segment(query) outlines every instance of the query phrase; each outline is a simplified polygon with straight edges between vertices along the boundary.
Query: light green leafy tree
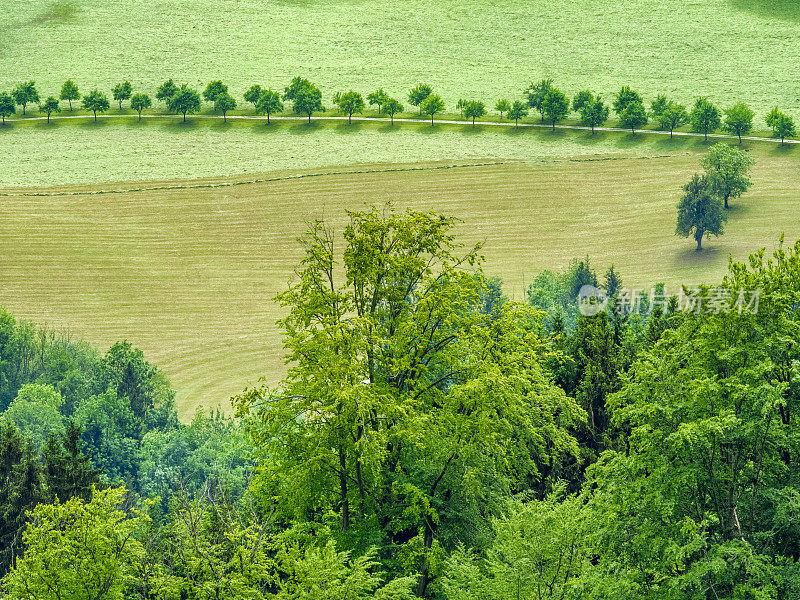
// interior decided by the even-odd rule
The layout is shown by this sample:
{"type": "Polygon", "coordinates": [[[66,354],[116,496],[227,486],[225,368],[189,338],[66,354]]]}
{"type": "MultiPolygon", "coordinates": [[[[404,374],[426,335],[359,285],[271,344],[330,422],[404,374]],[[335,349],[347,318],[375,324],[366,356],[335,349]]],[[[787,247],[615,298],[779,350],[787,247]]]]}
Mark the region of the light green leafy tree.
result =
{"type": "Polygon", "coordinates": [[[49,125],[49,123],[51,114],[55,112],[56,113],[60,113],[61,111],[58,100],[54,97],[50,95],[39,107],[39,111],[47,114],[47,121],[49,125]]]}
{"type": "Polygon", "coordinates": [[[266,114],[267,118],[268,125],[270,121],[270,114],[284,111],[284,106],[281,101],[279,93],[270,89],[271,90],[262,90],[260,95],[255,105],[256,114],[266,114]]]}
{"type": "Polygon", "coordinates": [[[365,106],[364,100],[361,94],[352,90],[342,93],[337,93],[334,98],[334,103],[338,105],[340,112],[348,115],[348,123],[352,124],[352,115],[355,113],[361,113],[365,106]]]}
{"type": "Polygon", "coordinates": [[[409,93],[408,98],[411,105],[420,107],[420,115],[423,115],[422,104],[431,94],[432,90],[431,86],[421,83],[412,88],[409,93]]]}
{"type": "Polygon", "coordinates": [[[196,113],[200,110],[201,104],[200,96],[196,90],[189,87],[183,83],[168,100],[168,108],[171,113],[183,115],[183,122],[186,122],[186,115],[196,113]]]}
{"type": "Polygon", "coordinates": [[[131,98],[133,92],[132,85],[129,81],[125,81],[115,86],[112,91],[113,99],[119,103],[119,109],[122,110],[122,102],[131,98]]]}
{"type": "Polygon", "coordinates": [[[507,113],[510,110],[511,106],[510,102],[505,98],[498,100],[494,110],[499,111],[501,119],[503,118],[503,112],[507,113]]]}
{"type": "Polygon", "coordinates": [[[673,138],[674,130],[689,121],[689,116],[686,110],[686,107],[670,100],[659,113],[655,114],[656,119],[662,129],[669,129],[671,139],[673,138]]]}
{"type": "Polygon", "coordinates": [[[570,104],[569,100],[563,92],[555,88],[549,89],[542,102],[541,108],[543,116],[552,123],[552,130],[555,131],[555,126],[557,122],[565,118],[569,114],[570,104]]]}
{"type": "Polygon", "coordinates": [[[61,504],[40,504],[32,511],[31,520],[24,533],[26,553],[4,579],[4,586],[13,597],[22,600],[103,600],[108,599],[121,600],[132,583],[132,565],[141,558],[142,547],[132,534],[144,517],[135,513],[130,518],[122,508],[125,488],[94,489],[90,503],[76,498],[61,504]]]}
{"type": "Polygon", "coordinates": [[[703,133],[706,142],[708,138],[708,134],[713,132],[720,128],[721,124],[720,113],[719,109],[705,97],[701,97],[697,99],[689,117],[693,132],[703,133]]]}
{"type": "Polygon", "coordinates": [[[727,218],[722,201],[712,193],[711,184],[707,176],[694,175],[690,182],[684,186],[684,194],[678,206],[678,215],[676,229],[676,235],[683,237],[693,236],[697,243],[697,251],[700,251],[703,237],[710,238],[711,234],[718,236],[724,233],[724,224],[727,218]]]}
{"type": "Polygon", "coordinates": [[[434,116],[438,113],[444,111],[445,107],[445,104],[441,97],[437,94],[430,94],[424,99],[420,105],[420,108],[423,113],[431,117],[431,125],[434,125],[434,116]]]}
{"type": "Polygon", "coordinates": [[[725,118],[723,125],[724,130],[733,135],[738,136],[740,146],[742,142],[742,136],[749,134],[752,129],[754,113],[744,102],[739,102],[724,110],[725,118]]]}
{"type": "Polygon", "coordinates": [[[93,90],[82,98],[82,105],[85,110],[91,110],[94,114],[94,120],[97,121],[97,112],[104,112],[108,110],[110,105],[108,98],[105,94],[96,89],[93,90]]]}
{"type": "Polygon", "coordinates": [[[5,118],[15,114],[16,110],[16,103],[14,99],[11,95],[6,92],[0,92],[0,117],[2,117],[2,123],[5,124],[5,118]]]}
{"type": "Polygon", "coordinates": [[[605,103],[599,95],[597,97],[593,97],[583,102],[579,109],[580,121],[581,125],[590,127],[593,135],[595,132],[595,128],[603,125],[608,119],[610,111],[609,107],[605,103]]]}
{"type": "Polygon", "coordinates": [[[528,106],[540,112],[542,122],[544,122],[545,113],[544,115],[543,105],[545,98],[552,87],[553,80],[549,79],[545,79],[536,83],[532,83],[524,93],[528,106]]]}
{"type": "Polygon", "coordinates": [[[705,170],[710,183],[712,192],[722,200],[725,208],[729,208],[729,199],[738,198],[752,186],[752,182],[749,177],[749,172],[755,161],[748,153],[738,148],[722,143],[718,143],[711,147],[707,153],[701,159],[700,164],[705,170]]]}
{"type": "Polygon", "coordinates": [[[26,115],[26,106],[29,104],[38,103],[40,99],[39,94],[35,86],[35,81],[29,81],[18,84],[11,93],[11,94],[17,105],[21,105],[23,108],[23,115],[26,115]]]}
{"type": "Polygon", "coordinates": [[[252,86],[244,93],[243,97],[245,101],[254,105],[255,106],[258,102],[263,90],[260,85],[257,84],[252,86]]]}
{"type": "Polygon", "coordinates": [[[641,128],[648,123],[648,119],[644,104],[640,101],[633,100],[628,102],[619,117],[619,123],[620,127],[631,129],[633,136],[637,128],[641,128]]]}
{"type": "Polygon", "coordinates": [[[62,86],[60,94],[60,100],[64,101],[68,101],[70,111],[72,111],[71,101],[80,99],[80,94],[77,85],[71,80],[67,80],[62,86]]]}
{"type": "Polygon", "coordinates": [[[222,92],[217,95],[214,101],[214,107],[216,112],[222,112],[224,122],[226,122],[226,116],[228,112],[236,108],[236,100],[226,92],[222,92]]]}
{"type": "Polygon", "coordinates": [[[216,99],[222,94],[227,94],[229,88],[219,80],[217,80],[209,83],[204,91],[202,95],[204,100],[208,102],[215,103],[216,99]]]}
{"type": "Polygon", "coordinates": [[[321,91],[313,84],[305,80],[296,78],[285,94],[283,99],[291,99],[293,102],[293,111],[297,114],[306,114],[310,125],[313,112],[321,112],[325,110],[321,100],[322,96],[321,91]]]}
{"type": "Polygon", "coordinates": [[[139,121],[141,121],[141,116],[143,111],[151,107],[151,100],[148,94],[142,93],[135,93],[131,98],[131,108],[137,112],[139,117],[139,121]]]}
{"type": "Polygon", "coordinates": [[[620,117],[629,104],[634,103],[638,103],[643,105],[643,100],[639,93],[633,90],[628,86],[623,86],[613,102],[613,107],[616,114],[620,117]]]}
{"type": "Polygon", "coordinates": [[[528,114],[528,108],[522,101],[516,100],[513,104],[509,110],[507,115],[508,119],[513,119],[515,122],[515,127],[518,127],[518,122],[520,118],[525,118],[528,114]]]}
{"type": "Polygon", "coordinates": [[[37,452],[43,447],[50,435],[59,433],[64,425],[64,419],[60,411],[64,404],[63,398],[52,386],[40,384],[25,384],[20,389],[16,397],[5,411],[0,416],[0,421],[13,423],[21,432],[32,440],[37,452]]]}
{"type": "Polygon", "coordinates": [[[390,121],[393,126],[393,119],[396,114],[401,113],[404,109],[403,105],[397,100],[393,98],[389,98],[383,105],[383,112],[390,115],[390,121]]]}
{"type": "Polygon", "coordinates": [[[169,79],[162,84],[158,89],[156,95],[156,99],[162,101],[169,106],[170,101],[173,96],[178,92],[178,88],[174,82],[173,79],[169,79]]]}
{"type": "Polygon", "coordinates": [[[467,102],[464,108],[464,117],[471,120],[474,128],[476,118],[480,118],[486,114],[486,109],[484,103],[479,101],[472,100],[467,102]]]}
{"type": "Polygon", "coordinates": [[[381,87],[379,89],[367,95],[367,101],[370,106],[377,105],[379,116],[382,112],[382,108],[388,101],[390,99],[388,95],[381,87]]]}
{"type": "Polygon", "coordinates": [[[775,136],[780,137],[782,146],[786,137],[796,137],[796,128],[793,119],[788,115],[781,113],[777,119],[775,127],[775,136]]]}

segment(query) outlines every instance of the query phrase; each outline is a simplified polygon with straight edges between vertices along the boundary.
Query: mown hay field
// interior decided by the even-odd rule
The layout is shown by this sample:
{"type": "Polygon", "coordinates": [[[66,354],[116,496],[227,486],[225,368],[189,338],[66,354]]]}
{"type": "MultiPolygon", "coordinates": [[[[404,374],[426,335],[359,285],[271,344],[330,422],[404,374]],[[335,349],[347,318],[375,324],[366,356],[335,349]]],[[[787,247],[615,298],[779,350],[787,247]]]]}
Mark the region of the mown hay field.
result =
{"type": "Polygon", "coordinates": [[[752,150],[757,160],[753,191],[733,204],[725,236],[707,242],[703,253],[693,252],[694,241],[674,238],[675,209],[683,182],[697,169],[698,154],[690,152],[662,157],[620,156],[536,161],[473,161],[381,165],[323,171],[288,171],[263,175],[261,183],[252,183],[253,177],[133,184],[108,184],[40,190],[3,190],[0,205],[0,302],[18,316],[73,331],[104,348],[123,337],[145,350],[147,357],[165,370],[177,388],[181,417],[189,418],[197,406],[227,405],[228,398],[263,377],[276,384],[283,373],[279,332],[274,323],[282,314],[271,298],[285,287],[301,254],[295,240],[307,219],[324,218],[340,229],[346,221],[345,210],[391,201],[398,206],[458,215],[463,221],[456,232],[464,243],[484,242],[485,271],[503,277],[508,295],[522,299],[524,286],[542,269],[565,266],[572,257],[589,255],[599,272],[614,262],[627,285],[647,285],[661,280],[672,286],[718,280],[725,271],[729,253],[738,259],[763,246],[774,247],[783,232],[789,241],[800,237],[799,175],[794,158],[759,145],[752,150]]]}

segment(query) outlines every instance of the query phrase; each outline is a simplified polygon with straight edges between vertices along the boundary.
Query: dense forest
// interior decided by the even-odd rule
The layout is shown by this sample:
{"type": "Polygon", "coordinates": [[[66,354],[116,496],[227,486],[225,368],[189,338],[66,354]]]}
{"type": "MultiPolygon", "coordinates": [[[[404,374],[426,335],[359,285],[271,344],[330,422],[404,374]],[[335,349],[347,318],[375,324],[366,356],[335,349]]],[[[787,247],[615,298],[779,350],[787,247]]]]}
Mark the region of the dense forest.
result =
{"type": "Polygon", "coordinates": [[[500,280],[483,274],[481,247],[463,247],[453,235],[454,217],[385,208],[351,212],[343,232],[314,221],[301,241],[305,252],[293,282],[280,296],[288,374],[280,386],[250,388],[232,400],[232,411],[199,413],[190,425],[178,423],[168,379],[128,342],[118,342],[104,355],[70,336],[20,321],[0,310],[0,573],[4,597],[31,599],[340,599],[383,598],[492,599],[785,599],[800,597],[800,501],[798,407],[800,400],[800,243],[731,263],[724,280],[671,295],[656,281],[652,293],[630,292],[613,266],[598,274],[587,257],[536,277],[523,303],[505,298],[500,280]],[[585,311],[578,300],[588,285],[604,298],[598,310],[585,311]]]}

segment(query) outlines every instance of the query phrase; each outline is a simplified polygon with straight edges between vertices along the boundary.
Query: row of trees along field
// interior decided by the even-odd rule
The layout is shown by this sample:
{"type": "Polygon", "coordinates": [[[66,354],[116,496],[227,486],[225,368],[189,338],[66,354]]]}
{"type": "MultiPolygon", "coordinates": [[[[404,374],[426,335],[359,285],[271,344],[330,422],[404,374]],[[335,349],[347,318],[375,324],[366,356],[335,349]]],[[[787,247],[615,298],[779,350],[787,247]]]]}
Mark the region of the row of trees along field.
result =
{"type": "Polygon", "coordinates": [[[188,426],[177,423],[167,380],[124,341],[101,356],[88,345],[0,314],[0,476],[1,596],[17,599],[246,599],[339,600],[431,598],[444,600],[591,599],[697,600],[786,599],[800,596],[800,270],[800,243],[732,265],[721,283],[695,292],[721,310],[684,311],[662,286],[633,300],[613,265],[600,278],[587,258],[536,276],[523,303],[504,297],[501,280],[484,276],[480,246],[465,248],[454,239],[452,216],[381,208],[349,213],[350,224],[337,233],[320,220],[309,225],[296,280],[277,299],[286,310],[281,323],[290,369],[280,386],[250,388],[234,399],[235,417],[199,416],[188,426]],[[575,297],[586,284],[605,289],[609,305],[592,316],[582,315],[575,297]],[[759,310],[734,310],[738,296],[761,289],[759,310]]]}
{"type": "MultiPolygon", "coordinates": [[[[580,125],[594,129],[607,123],[612,107],[617,116],[619,127],[631,130],[633,134],[653,120],[662,129],[671,132],[688,123],[693,131],[707,136],[721,129],[740,140],[753,130],[754,112],[744,103],[740,102],[721,110],[705,97],[699,97],[690,108],[660,94],[647,110],[641,95],[627,86],[622,88],[609,106],[600,95],[588,90],[579,91],[571,101],[563,92],[553,86],[552,80],[543,80],[528,87],[522,100],[499,99],[494,108],[501,116],[517,123],[532,110],[538,111],[542,122],[552,123],[553,128],[573,112],[577,113],[580,125]]],[[[49,96],[42,101],[33,81],[21,83],[9,93],[0,92],[0,113],[3,119],[14,114],[20,105],[24,116],[28,105],[35,106],[50,119],[51,114],[61,112],[61,101],[67,101],[71,112],[73,101],[81,100],[81,106],[95,115],[109,110],[111,104],[107,95],[95,89],[82,97],[75,82],[68,80],[63,85],[59,96],[49,96]]],[[[308,116],[309,123],[314,112],[324,112],[321,90],[307,79],[296,77],[283,93],[254,84],[243,96],[246,102],[253,104],[256,114],[269,116],[285,111],[284,102],[291,102],[293,113],[308,116]]],[[[226,119],[227,113],[237,108],[237,100],[228,93],[228,87],[220,81],[210,82],[202,94],[185,84],[178,86],[170,78],[157,89],[155,99],[164,102],[169,112],[186,116],[200,111],[203,99],[226,119]]],[[[388,115],[391,120],[405,109],[400,102],[380,88],[365,97],[353,90],[336,93],[332,98],[340,113],[346,114],[351,122],[353,114],[361,114],[367,105],[376,106],[378,115],[388,115]]],[[[419,109],[419,116],[428,115],[433,125],[434,116],[445,111],[445,101],[426,84],[419,84],[408,92],[408,102],[419,109]]],[[[111,95],[122,111],[123,102],[129,101],[130,108],[139,114],[152,107],[152,100],[147,93],[135,93],[130,82],[126,81],[115,86],[111,95]]],[[[792,118],[776,107],[765,117],[765,123],[781,141],[796,136],[796,128],[792,118]]],[[[488,113],[483,101],[472,99],[460,99],[455,107],[464,119],[474,121],[488,113]]]]}

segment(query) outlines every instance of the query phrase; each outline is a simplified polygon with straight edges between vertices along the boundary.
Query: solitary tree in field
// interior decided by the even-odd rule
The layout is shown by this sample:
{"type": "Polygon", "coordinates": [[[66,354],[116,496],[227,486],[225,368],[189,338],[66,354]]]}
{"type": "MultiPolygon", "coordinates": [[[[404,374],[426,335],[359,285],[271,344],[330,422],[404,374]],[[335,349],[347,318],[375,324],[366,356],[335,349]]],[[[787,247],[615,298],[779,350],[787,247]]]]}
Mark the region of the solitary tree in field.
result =
{"type": "Polygon", "coordinates": [[[697,251],[700,251],[703,237],[709,238],[712,234],[716,236],[722,235],[724,231],[724,224],[727,219],[722,202],[710,192],[710,184],[707,178],[694,174],[690,182],[684,186],[684,194],[678,206],[678,212],[676,230],[676,235],[683,237],[693,236],[697,243],[697,251]]]}
{"type": "Polygon", "coordinates": [[[84,95],[82,101],[82,105],[84,109],[92,111],[94,114],[94,120],[97,121],[97,112],[104,112],[108,110],[110,105],[108,97],[103,93],[96,89],[91,91],[88,95],[84,95]]]}
{"type": "Polygon", "coordinates": [[[475,119],[480,117],[486,114],[485,106],[483,102],[473,100],[467,102],[464,108],[464,114],[465,118],[473,120],[472,121],[473,128],[475,124],[475,119]]]}
{"type": "Polygon", "coordinates": [[[410,90],[408,97],[410,104],[420,107],[420,115],[423,115],[422,103],[432,94],[432,87],[426,84],[419,84],[410,90]]]}
{"type": "Polygon", "coordinates": [[[746,104],[739,102],[724,110],[726,117],[723,126],[726,131],[733,135],[738,136],[740,146],[742,142],[742,136],[749,134],[752,128],[754,113],[746,104]]]}
{"type": "Polygon", "coordinates": [[[392,98],[388,98],[383,106],[383,112],[390,115],[391,123],[393,126],[393,119],[395,115],[402,112],[404,108],[402,104],[396,99],[392,98]]]}
{"type": "Polygon", "coordinates": [[[14,99],[11,95],[6,92],[0,92],[0,115],[2,118],[2,123],[5,124],[5,118],[15,114],[16,110],[16,103],[14,99]]]}
{"type": "Polygon", "coordinates": [[[776,120],[774,130],[774,134],[776,137],[780,137],[782,146],[784,143],[784,139],[788,137],[796,137],[796,131],[793,119],[789,116],[783,113],[780,113],[776,120]]]}
{"type": "Polygon", "coordinates": [[[566,95],[556,88],[549,89],[542,102],[542,113],[552,124],[552,130],[555,131],[556,122],[563,119],[569,114],[570,102],[566,95]]]}
{"type": "Polygon", "coordinates": [[[173,81],[173,79],[169,79],[162,84],[158,89],[156,95],[156,99],[165,102],[169,106],[170,101],[173,96],[178,92],[178,88],[173,81]]]}
{"type": "Polygon", "coordinates": [[[573,111],[580,113],[582,107],[594,99],[593,93],[589,90],[585,90],[578,92],[574,98],[572,105],[573,111]]]}
{"type": "Polygon", "coordinates": [[[311,117],[314,112],[323,112],[325,109],[321,101],[322,93],[317,87],[306,80],[305,84],[292,91],[293,105],[294,113],[307,115],[309,125],[311,122],[311,117]]]}
{"type": "Polygon", "coordinates": [[[549,79],[544,79],[537,83],[532,83],[525,92],[528,106],[535,109],[540,113],[542,122],[544,122],[545,114],[543,108],[543,104],[546,96],[552,87],[553,80],[549,79]]]}
{"type": "Polygon", "coordinates": [[[709,182],[711,192],[723,201],[724,208],[728,208],[729,199],[741,197],[752,185],[749,175],[750,168],[755,164],[754,160],[747,152],[724,143],[718,143],[711,147],[708,152],[701,160],[701,165],[706,171],[706,176],[709,182]]]}
{"type": "Polygon", "coordinates": [[[689,118],[686,107],[673,101],[669,101],[666,106],[656,116],[660,126],[663,129],[669,129],[672,140],[674,130],[684,124],[688,122],[689,118]]]}
{"type": "Polygon", "coordinates": [[[18,84],[12,92],[12,96],[17,104],[23,106],[23,115],[26,115],[26,106],[30,103],[38,103],[40,99],[39,94],[35,86],[35,81],[30,81],[18,84]]]}
{"type": "Polygon", "coordinates": [[[341,113],[348,115],[348,123],[351,124],[353,114],[362,112],[365,106],[364,100],[361,94],[350,89],[348,92],[342,93],[338,93],[334,99],[334,101],[338,106],[341,113]]]}
{"type": "Polygon", "coordinates": [[[381,114],[382,108],[386,103],[389,99],[388,94],[382,88],[379,89],[367,95],[367,101],[370,106],[377,105],[378,109],[378,114],[381,114]]]}
{"type": "Polygon", "coordinates": [[[445,103],[438,94],[431,94],[419,105],[423,113],[431,117],[431,125],[434,125],[434,115],[445,110],[445,103]]]}
{"type": "Polygon", "coordinates": [[[270,115],[285,110],[279,94],[279,93],[270,89],[271,90],[262,90],[260,95],[255,105],[255,110],[257,114],[266,114],[268,125],[270,122],[270,115]]]}
{"type": "Polygon", "coordinates": [[[204,91],[202,95],[204,99],[208,102],[215,103],[217,98],[222,94],[227,93],[228,87],[218,80],[209,83],[204,91]]]}
{"type": "Polygon", "coordinates": [[[245,92],[243,97],[245,101],[254,105],[255,106],[258,102],[261,96],[262,90],[261,86],[256,84],[252,86],[245,92]]]}
{"type": "Polygon", "coordinates": [[[515,127],[519,128],[518,127],[518,120],[527,116],[528,114],[528,106],[524,103],[518,100],[515,100],[512,105],[508,112],[507,116],[509,120],[513,119],[515,122],[515,127]]]}
{"type": "Polygon", "coordinates": [[[120,111],[122,108],[122,102],[131,98],[132,94],[132,86],[129,81],[125,81],[125,82],[118,84],[113,88],[112,92],[114,100],[118,101],[120,111]]]}
{"type": "Polygon", "coordinates": [[[610,109],[598,94],[598,96],[589,100],[582,104],[579,110],[581,125],[590,127],[593,135],[595,132],[595,128],[603,125],[608,120],[610,109]]]}
{"type": "Polygon", "coordinates": [[[635,135],[635,130],[642,127],[647,124],[648,120],[645,108],[642,102],[634,100],[628,103],[620,115],[619,121],[620,127],[631,129],[633,135],[635,135]]]}
{"type": "Polygon", "coordinates": [[[199,111],[201,106],[201,101],[200,96],[196,90],[189,87],[184,83],[169,100],[168,104],[168,108],[170,112],[183,115],[183,122],[186,122],[186,115],[195,113],[199,111]]]}
{"type": "Polygon", "coordinates": [[[80,94],[77,86],[72,80],[68,80],[63,84],[60,95],[60,100],[64,101],[68,101],[69,105],[69,110],[72,111],[71,101],[80,99],[80,94]]]}
{"type": "Polygon", "coordinates": [[[225,91],[217,95],[214,102],[214,108],[216,112],[222,112],[224,122],[226,122],[226,116],[227,112],[235,109],[237,104],[235,99],[225,91]]]}
{"type": "Polygon", "coordinates": [[[719,109],[714,105],[705,97],[699,97],[696,101],[694,106],[689,116],[693,131],[699,133],[703,133],[706,141],[709,133],[713,132],[720,128],[721,122],[719,109]]]}
{"type": "Polygon", "coordinates": [[[499,99],[494,109],[499,112],[502,120],[503,117],[503,113],[510,111],[511,105],[507,99],[499,99]]]}
{"type": "Polygon", "coordinates": [[[40,112],[47,113],[47,121],[49,125],[50,116],[54,112],[58,113],[61,111],[58,100],[52,96],[49,96],[39,107],[40,112]]]}
{"type": "Polygon", "coordinates": [[[139,116],[139,121],[141,121],[142,112],[151,106],[151,100],[148,94],[142,93],[137,93],[132,95],[131,100],[131,108],[137,112],[139,116]]]}
{"type": "Polygon", "coordinates": [[[616,114],[621,117],[622,114],[628,105],[633,102],[637,102],[643,105],[642,97],[628,86],[623,86],[612,104],[616,114]]]}

